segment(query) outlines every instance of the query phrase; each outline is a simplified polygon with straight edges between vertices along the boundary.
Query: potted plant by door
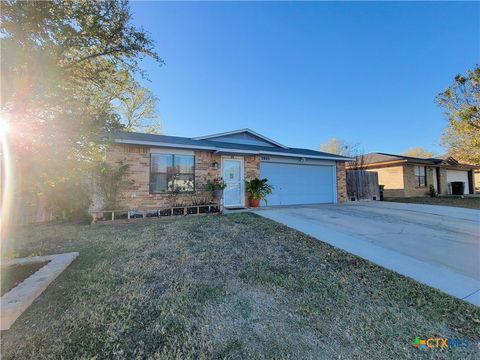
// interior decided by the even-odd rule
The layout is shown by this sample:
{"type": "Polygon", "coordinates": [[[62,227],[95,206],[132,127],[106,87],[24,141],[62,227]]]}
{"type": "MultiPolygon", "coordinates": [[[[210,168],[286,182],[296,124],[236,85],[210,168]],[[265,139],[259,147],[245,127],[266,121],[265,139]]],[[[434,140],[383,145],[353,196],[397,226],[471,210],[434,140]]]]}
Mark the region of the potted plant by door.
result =
{"type": "Polygon", "coordinates": [[[260,200],[264,200],[267,205],[266,196],[272,193],[273,186],[267,184],[267,179],[254,178],[246,181],[246,190],[249,195],[249,203],[250,207],[259,207],[260,200]]]}
{"type": "Polygon", "coordinates": [[[212,181],[208,180],[206,185],[207,189],[207,190],[212,192],[212,196],[215,201],[219,201],[222,198],[224,190],[226,186],[225,181],[221,178],[217,178],[212,181]]]}

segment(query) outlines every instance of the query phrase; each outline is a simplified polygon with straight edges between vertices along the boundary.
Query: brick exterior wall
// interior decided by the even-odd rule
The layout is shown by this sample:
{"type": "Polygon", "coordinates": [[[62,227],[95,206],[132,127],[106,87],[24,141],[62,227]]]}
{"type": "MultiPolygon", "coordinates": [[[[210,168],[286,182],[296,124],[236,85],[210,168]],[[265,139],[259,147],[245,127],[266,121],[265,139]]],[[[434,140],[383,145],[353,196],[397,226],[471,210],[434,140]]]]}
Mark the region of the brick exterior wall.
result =
{"type": "Polygon", "coordinates": [[[384,197],[403,197],[405,193],[404,190],[404,183],[403,166],[389,166],[391,167],[377,168],[371,169],[370,167],[367,171],[377,172],[379,185],[384,185],[384,197]]]}
{"type": "MultiPolygon", "coordinates": [[[[246,180],[253,178],[260,177],[260,156],[255,155],[253,156],[245,156],[244,159],[244,176],[246,180]]],[[[249,194],[245,193],[245,206],[249,207],[249,202],[248,195],[249,194]]]]}
{"type": "MultiPolygon", "coordinates": [[[[197,203],[203,203],[211,201],[211,193],[204,190],[206,182],[221,176],[221,156],[208,151],[194,151],[195,159],[195,185],[196,191],[192,193],[176,194],[169,193],[161,194],[149,194],[150,170],[150,154],[158,150],[145,146],[116,144],[107,151],[106,158],[109,163],[116,163],[120,161],[129,166],[129,172],[126,178],[134,183],[123,186],[120,191],[118,210],[125,209],[142,209],[189,205],[197,203]],[[219,165],[217,170],[213,169],[212,165],[215,160],[219,165]]],[[[337,190],[337,201],[344,203],[347,199],[345,162],[336,162],[337,190]]],[[[245,179],[260,177],[260,155],[244,156],[244,173],[245,179]]],[[[245,194],[245,205],[248,206],[248,194],[245,194]]],[[[164,149],[168,152],[176,153],[176,151],[164,149]]]]}
{"type": "Polygon", "coordinates": [[[473,178],[474,182],[474,187],[475,193],[480,193],[480,170],[476,170],[475,169],[473,178]]]}
{"type": "Polygon", "coordinates": [[[447,169],[441,167],[439,171],[440,173],[440,189],[439,194],[445,195],[448,194],[448,190],[447,173],[447,169]]]}
{"type": "MultiPolygon", "coordinates": [[[[367,171],[378,172],[379,185],[384,185],[384,197],[414,197],[429,196],[429,186],[433,184],[436,188],[435,180],[436,166],[426,166],[426,187],[419,187],[415,177],[414,164],[405,164],[398,166],[388,166],[376,168],[372,167],[368,168],[367,171]]],[[[439,177],[440,189],[437,189],[438,193],[442,195],[448,194],[447,172],[447,168],[443,167],[439,167],[439,177]]]]}
{"type": "Polygon", "coordinates": [[[345,162],[341,162],[337,161],[336,164],[336,169],[337,191],[337,202],[341,203],[347,201],[347,196],[346,175],[345,162]]]}
{"type": "Polygon", "coordinates": [[[127,177],[129,180],[133,180],[133,184],[122,186],[119,197],[119,209],[141,209],[153,207],[168,207],[176,205],[189,205],[209,201],[211,200],[211,193],[202,189],[208,179],[212,180],[220,176],[220,167],[216,170],[211,166],[215,160],[220,164],[221,159],[220,155],[205,151],[195,151],[195,183],[196,191],[192,193],[178,194],[167,193],[163,194],[149,194],[150,162],[150,158],[151,148],[143,146],[123,145],[114,145],[107,153],[107,161],[113,163],[121,161],[125,164],[129,164],[129,173],[127,177]]]}
{"type": "Polygon", "coordinates": [[[378,173],[379,185],[384,185],[384,197],[405,197],[426,196],[429,192],[429,185],[433,184],[435,167],[426,167],[426,187],[418,187],[415,177],[414,169],[414,165],[410,164],[404,164],[399,166],[391,166],[379,168],[369,168],[368,171],[376,172],[378,173]]]}
{"type": "Polygon", "coordinates": [[[260,156],[255,155],[253,156],[245,156],[244,159],[244,168],[245,166],[244,173],[245,179],[255,178],[256,177],[260,177],[260,156]]]}
{"type": "Polygon", "coordinates": [[[429,194],[429,185],[433,183],[434,178],[433,177],[433,173],[436,169],[433,167],[426,167],[426,187],[419,187],[415,178],[414,169],[415,165],[409,164],[405,164],[403,173],[404,177],[405,190],[404,197],[410,197],[425,196],[429,194]]]}

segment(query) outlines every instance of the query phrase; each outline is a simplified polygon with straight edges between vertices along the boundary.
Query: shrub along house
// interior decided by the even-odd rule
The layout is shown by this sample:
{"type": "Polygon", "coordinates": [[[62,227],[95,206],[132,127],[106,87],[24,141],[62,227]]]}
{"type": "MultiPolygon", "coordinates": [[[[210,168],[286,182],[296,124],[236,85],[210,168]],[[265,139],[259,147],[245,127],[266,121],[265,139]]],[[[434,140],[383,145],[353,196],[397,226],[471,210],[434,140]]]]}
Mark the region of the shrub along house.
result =
{"type": "Polygon", "coordinates": [[[106,159],[110,162],[120,162],[129,165],[129,178],[132,182],[122,187],[119,201],[123,209],[137,209],[170,207],[178,204],[187,205],[203,203],[211,200],[210,195],[205,189],[207,182],[222,177],[227,185],[223,193],[222,204],[228,208],[244,207],[248,204],[245,189],[245,180],[251,178],[266,178],[275,189],[267,198],[268,205],[310,204],[315,203],[333,203],[346,201],[345,162],[351,159],[345,157],[312,150],[288,147],[248,129],[244,129],[225,133],[193,138],[126,132],[115,133],[114,143],[107,152],[106,159]]]}
{"type": "Polygon", "coordinates": [[[459,163],[451,157],[443,158],[431,158],[425,159],[399,155],[395,155],[383,153],[371,153],[357,157],[355,161],[347,163],[347,170],[352,170],[359,169],[378,173],[378,179],[379,185],[384,185],[384,197],[403,197],[426,196],[429,194],[429,188],[431,184],[439,195],[457,194],[460,190],[462,194],[473,194],[475,189],[474,170],[479,167],[459,163]],[[461,188],[458,183],[463,183],[463,191],[461,188]]]}

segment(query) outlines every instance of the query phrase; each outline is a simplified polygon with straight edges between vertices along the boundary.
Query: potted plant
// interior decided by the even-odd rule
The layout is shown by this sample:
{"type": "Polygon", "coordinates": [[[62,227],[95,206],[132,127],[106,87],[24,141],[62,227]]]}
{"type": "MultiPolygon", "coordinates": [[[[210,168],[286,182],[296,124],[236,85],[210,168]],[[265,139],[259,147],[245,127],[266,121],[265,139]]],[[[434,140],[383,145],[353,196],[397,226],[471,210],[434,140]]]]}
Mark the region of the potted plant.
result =
{"type": "Polygon", "coordinates": [[[246,190],[249,195],[249,203],[250,207],[259,207],[260,200],[264,200],[267,205],[266,196],[272,193],[273,186],[267,184],[268,180],[265,179],[254,178],[246,181],[246,190]]]}
{"type": "Polygon", "coordinates": [[[212,191],[212,195],[213,199],[217,201],[221,199],[223,195],[223,192],[226,186],[225,181],[221,178],[217,178],[212,181],[208,180],[206,186],[206,187],[208,191],[212,191]]]}

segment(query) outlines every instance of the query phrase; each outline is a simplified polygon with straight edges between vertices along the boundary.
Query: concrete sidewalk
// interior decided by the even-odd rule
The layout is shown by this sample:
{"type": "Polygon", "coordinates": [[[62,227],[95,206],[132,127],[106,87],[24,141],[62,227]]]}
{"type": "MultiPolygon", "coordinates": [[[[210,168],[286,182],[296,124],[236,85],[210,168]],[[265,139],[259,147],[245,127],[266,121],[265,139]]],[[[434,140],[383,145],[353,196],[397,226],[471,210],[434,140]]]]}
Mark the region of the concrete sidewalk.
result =
{"type": "Polygon", "coordinates": [[[380,202],[370,202],[329,205],[318,205],[270,208],[263,208],[256,210],[257,214],[276,221],[312,236],[318,239],[387,268],[476,305],[480,307],[480,211],[476,210],[427,205],[380,202]]]}

